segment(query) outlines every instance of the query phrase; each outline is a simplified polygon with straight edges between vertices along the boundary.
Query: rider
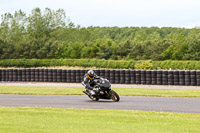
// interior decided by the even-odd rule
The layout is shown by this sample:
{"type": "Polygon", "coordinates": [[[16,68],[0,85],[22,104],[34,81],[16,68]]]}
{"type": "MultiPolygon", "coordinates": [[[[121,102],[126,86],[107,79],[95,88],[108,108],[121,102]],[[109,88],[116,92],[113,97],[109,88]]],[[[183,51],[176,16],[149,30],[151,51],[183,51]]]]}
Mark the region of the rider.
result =
{"type": "Polygon", "coordinates": [[[84,76],[84,81],[82,82],[86,89],[86,92],[90,94],[90,95],[94,94],[93,89],[93,88],[95,84],[94,83],[94,79],[98,78],[99,76],[96,75],[93,70],[89,70],[84,76]]]}

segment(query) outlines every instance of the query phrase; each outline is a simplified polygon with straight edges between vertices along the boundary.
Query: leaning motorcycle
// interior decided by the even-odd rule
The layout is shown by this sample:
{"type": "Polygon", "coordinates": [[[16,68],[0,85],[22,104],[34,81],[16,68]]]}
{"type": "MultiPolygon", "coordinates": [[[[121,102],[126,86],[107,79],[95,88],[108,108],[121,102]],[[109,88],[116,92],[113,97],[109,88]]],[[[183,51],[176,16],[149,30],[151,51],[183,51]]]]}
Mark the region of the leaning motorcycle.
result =
{"type": "MultiPolygon", "coordinates": [[[[118,102],[120,99],[119,95],[113,90],[111,89],[111,85],[109,81],[107,79],[101,78],[97,78],[99,79],[94,79],[93,82],[94,82],[94,86],[93,91],[89,92],[84,90],[83,92],[91,99],[94,101],[98,101],[100,99],[105,99],[110,100],[111,98],[114,102],[118,102]]],[[[82,81],[82,85],[85,86],[85,85],[82,81]]]]}

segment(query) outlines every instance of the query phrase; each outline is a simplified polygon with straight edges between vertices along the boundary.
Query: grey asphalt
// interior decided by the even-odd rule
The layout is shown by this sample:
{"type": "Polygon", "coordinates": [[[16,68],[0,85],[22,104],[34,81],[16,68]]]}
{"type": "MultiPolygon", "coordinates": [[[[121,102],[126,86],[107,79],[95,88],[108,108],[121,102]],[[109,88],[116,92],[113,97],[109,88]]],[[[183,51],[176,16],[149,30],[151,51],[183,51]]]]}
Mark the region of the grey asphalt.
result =
{"type": "Polygon", "coordinates": [[[188,98],[166,97],[153,97],[133,96],[120,96],[121,100],[118,102],[113,102],[110,100],[104,100],[100,99],[100,101],[96,102],[97,101],[92,101],[85,95],[80,96],[76,95],[67,95],[15,95],[0,95],[0,107],[42,107],[63,108],[67,108],[88,109],[102,109],[123,110],[138,110],[151,111],[168,112],[189,113],[193,113],[200,114],[200,98],[188,98]]]}

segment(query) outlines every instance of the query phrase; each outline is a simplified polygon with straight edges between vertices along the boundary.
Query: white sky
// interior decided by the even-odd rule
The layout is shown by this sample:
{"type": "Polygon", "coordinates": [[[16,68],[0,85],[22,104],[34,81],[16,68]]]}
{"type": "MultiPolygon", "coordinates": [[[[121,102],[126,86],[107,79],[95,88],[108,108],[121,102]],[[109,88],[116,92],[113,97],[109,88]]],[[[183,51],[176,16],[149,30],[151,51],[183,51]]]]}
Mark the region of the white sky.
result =
{"type": "Polygon", "coordinates": [[[122,27],[129,26],[138,26],[140,27],[145,26],[149,27],[153,26],[164,27],[181,27],[192,28],[200,25],[200,0],[0,0],[0,15],[8,12],[13,13],[20,9],[26,13],[26,14],[30,14],[32,9],[38,7],[43,10],[47,7],[51,9],[56,10],[60,8],[65,10],[66,15],[70,17],[71,21],[75,23],[75,25],[79,24],[83,27],[94,26],[117,26],[122,27]]]}

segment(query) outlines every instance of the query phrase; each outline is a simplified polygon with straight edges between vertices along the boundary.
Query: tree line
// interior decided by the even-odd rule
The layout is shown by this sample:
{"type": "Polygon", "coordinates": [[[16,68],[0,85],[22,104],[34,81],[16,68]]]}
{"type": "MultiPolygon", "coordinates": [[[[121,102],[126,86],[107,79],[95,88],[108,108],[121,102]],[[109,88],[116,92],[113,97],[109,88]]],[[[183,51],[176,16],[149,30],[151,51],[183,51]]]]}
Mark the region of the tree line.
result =
{"type": "Polygon", "coordinates": [[[53,10],[46,8],[43,12],[38,7],[32,10],[31,14],[27,14],[20,10],[15,12],[14,14],[8,13],[1,15],[0,32],[0,59],[23,59],[21,58],[30,59],[48,59],[55,58],[60,59],[65,58],[72,59],[89,58],[118,60],[122,59],[147,60],[200,60],[200,30],[198,27],[190,29],[182,28],[165,27],[161,28],[157,27],[92,27],[94,26],[86,27],[82,27],[79,25],[75,25],[66,15],[65,11],[61,9],[53,10]]]}

